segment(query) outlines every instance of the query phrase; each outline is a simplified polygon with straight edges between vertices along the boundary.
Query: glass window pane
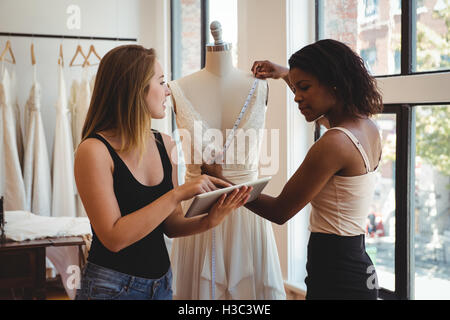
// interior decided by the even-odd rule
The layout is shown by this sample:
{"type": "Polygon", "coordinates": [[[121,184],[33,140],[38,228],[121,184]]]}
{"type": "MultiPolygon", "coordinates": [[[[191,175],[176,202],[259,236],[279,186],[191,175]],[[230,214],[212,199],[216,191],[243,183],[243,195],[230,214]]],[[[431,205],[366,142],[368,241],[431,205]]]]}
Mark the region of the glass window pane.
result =
{"type": "Polygon", "coordinates": [[[173,26],[173,31],[172,33],[174,38],[172,51],[173,50],[174,55],[173,64],[173,79],[177,79],[195,72],[201,69],[201,0],[174,0],[172,1],[174,15],[172,24],[173,26]]]}
{"type": "Polygon", "coordinates": [[[319,0],[319,39],[331,38],[345,43],[349,46],[363,58],[369,71],[374,75],[399,74],[400,70],[401,30],[401,1],[397,0],[366,0],[362,1],[354,0],[319,0]]]}
{"type": "MultiPolygon", "coordinates": [[[[236,67],[237,63],[237,57],[238,29],[238,23],[237,19],[238,15],[237,8],[237,0],[229,0],[225,1],[221,0],[209,0],[209,21],[219,21],[222,26],[222,40],[232,44],[232,48],[233,62],[236,67]]],[[[209,40],[208,43],[212,43],[214,40],[210,32],[208,31],[209,40]]]]}
{"type": "Polygon", "coordinates": [[[450,299],[450,143],[450,106],[421,106],[416,108],[416,140],[415,191],[414,230],[415,252],[415,299],[450,299]]]}
{"type": "Polygon", "coordinates": [[[395,211],[396,207],[395,200],[395,172],[396,150],[396,114],[380,114],[373,119],[379,128],[382,139],[382,159],[377,170],[377,182],[372,206],[367,218],[366,235],[366,250],[375,266],[377,273],[380,287],[395,291],[395,211]]]}
{"type": "Polygon", "coordinates": [[[450,1],[446,0],[417,0],[416,30],[417,34],[416,43],[416,60],[415,71],[433,71],[450,69],[450,1]]]}

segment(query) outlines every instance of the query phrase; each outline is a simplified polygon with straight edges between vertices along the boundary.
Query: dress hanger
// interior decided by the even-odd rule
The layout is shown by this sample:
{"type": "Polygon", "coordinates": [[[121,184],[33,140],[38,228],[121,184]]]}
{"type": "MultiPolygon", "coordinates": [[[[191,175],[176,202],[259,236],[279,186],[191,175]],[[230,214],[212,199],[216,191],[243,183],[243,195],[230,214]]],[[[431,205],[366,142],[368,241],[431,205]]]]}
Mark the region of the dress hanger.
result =
{"type": "Polygon", "coordinates": [[[16,64],[16,62],[12,49],[10,40],[7,40],[6,45],[0,56],[0,61],[5,61],[9,62],[13,64],[16,64]],[[5,56],[8,51],[11,57],[11,60],[7,59],[5,56]]]}
{"type": "Polygon", "coordinates": [[[82,48],[80,45],[77,45],[77,46],[75,54],[72,59],[69,66],[79,66],[90,65],[90,64],[87,60],[87,58],[85,54],[83,53],[82,48]],[[78,54],[81,54],[84,59],[84,62],[81,64],[79,64],[75,65],[74,62],[78,54]]]}
{"type": "Polygon", "coordinates": [[[63,49],[62,44],[61,42],[59,49],[58,65],[62,65],[60,66],[64,67],[63,49]]]}
{"type": "Polygon", "coordinates": [[[32,65],[34,66],[36,63],[36,61],[34,49],[34,43],[32,43],[31,46],[30,51],[31,49],[31,57],[32,65]]]}
{"type": "Polygon", "coordinates": [[[101,57],[99,55],[96,51],[95,46],[91,44],[90,47],[89,51],[84,64],[83,65],[84,68],[87,65],[98,65],[98,63],[94,64],[90,64],[88,61],[89,58],[92,53],[97,57],[99,61],[101,61],[101,57]]]}

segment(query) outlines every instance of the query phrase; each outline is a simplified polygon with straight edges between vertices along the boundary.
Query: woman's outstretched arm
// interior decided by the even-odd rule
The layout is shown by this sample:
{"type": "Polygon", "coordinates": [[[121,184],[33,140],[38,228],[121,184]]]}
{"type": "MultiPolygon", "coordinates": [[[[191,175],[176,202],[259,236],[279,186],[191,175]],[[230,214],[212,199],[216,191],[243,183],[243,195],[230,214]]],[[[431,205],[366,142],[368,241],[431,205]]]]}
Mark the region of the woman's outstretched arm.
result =
{"type": "Polygon", "coordinates": [[[305,207],[322,189],[331,177],[343,168],[348,159],[348,152],[342,147],[343,137],[332,131],[327,133],[318,141],[312,146],[301,165],[285,185],[281,193],[277,197],[261,194],[258,199],[245,205],[250,210],[262,217],[267,219],[275,223],[282,225],[305,207]]]}
{"type": "Polygon", "coordinates": [[[267,79],[269,78],[274,79],[278,79],[282,78],[291,89],[294,93],[294,88],[289,79],[289,68],[279,65],[267,60],[263,61],[255,61],[253,65],[251,70],[254,76],[259,79],[267,79]]]}

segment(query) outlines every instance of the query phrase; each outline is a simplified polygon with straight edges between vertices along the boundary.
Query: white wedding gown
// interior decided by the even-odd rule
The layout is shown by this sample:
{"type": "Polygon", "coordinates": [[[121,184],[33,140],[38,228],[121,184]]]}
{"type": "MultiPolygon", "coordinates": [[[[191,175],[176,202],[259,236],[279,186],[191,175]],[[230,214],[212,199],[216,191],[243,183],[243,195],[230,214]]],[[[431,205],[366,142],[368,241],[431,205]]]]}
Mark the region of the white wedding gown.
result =
{"type": "Polygon", "coordinates": [[[71,129],[67,99],[66,88],[64,79],[63,68],[59,64],[58,69],[59,94],[56,106],[56,117],[54,143],[53,156],[53,166],[52,185],[53,189],[52,204],[53,217],[76,217],[76,189],[74,177],[74,169],[73,165],[74,155],[71,129]]]}
{"type": "MultiPolygon", "coordinates": [[[[90,82],[88,78],[88,70],[85,66],[82,71],[82,77],[80,82],[75,80],[72,85],[71,90],[71,96],[69,101],[70,107],[72,114],[72,124],[73,146],[76,150],[81,142],[82,135],[82,131],[89,107],[91,98],[90,82]]],[[[76,200],[76,209],[78,217],[87,217],[87,215],[80,197],[77,193],[76,200]]]]}
{"type": "Polygon", "coordinates": [[[16,128],[16,133],[17,147],[21,168],[23,169],[24,145],[24,138],[22,132],[22,118],[18,100],[17,84],[16,69],[15,64],[11,71],[11,100],[15,114],[16,120],[15,126],[16,128]]]}
{"type": "MultiPolygon", "coordinates": [[[[271,223],[241,206],[233,212],[215,229],[215,299],[221,300],[262,299],[286,299],[278,254],[271,223]]],[[[173,289],[174,299],[212,299],[212,229],[201,234],[175,239],[172,244],[171,261],[173,269],[173,289]]],[[[243,162],[223,165],[223,175],[229,180],[236,184],[258,179],[259,152],[265,123],[267,81],[259,81],[257,87],[239,127],[245,130],[251,129],[256,134],[257,142],[236,145],[237,136],[228,150],[236,150],[236,157],[243,162]]],[[[176,103],[178,128],[189,131],[192,140],[190,146],[183,145],[183,152],[186,158],[186,182],[201,174],[201,164],[193,164],[195,153],[202,152],[209,141],[199,141],[209,127],[185,96],[176,81],[169,83],[173,98],[176,103]],[[202,135],[194,135],[194,127],[202,126],[202,135]],[[203,150],[194,150],[194,146],[203,146],[203,150]]],[[[185,211],[189,202],[182,204],[185,211]]]]}
{"type": "Polygon", "coordinates": [[[52,193],[51,182],[50,165],[46,140],[41,114],[41,88],[36,79],[36,64],[33,67],[34,76],[33,83],[25,108],[26,126],[24,160],[24,178],[26,197],[26,210],[38,215],[47,216],[51,216],[51,199],[52,193]]]}
{"type": "Polygon", "coordinates": [[[17,126],[18,126],[15,108],[15,99],[11,97],[11,87],[10,78],[8,72],[5,67],[0,80],[0,196],[4,196],[4,210],[22,210],[26,208],[26,199],[25,188],[20,160],[18,145],[22,145],[22,141],[18,141],[17,126]]]}

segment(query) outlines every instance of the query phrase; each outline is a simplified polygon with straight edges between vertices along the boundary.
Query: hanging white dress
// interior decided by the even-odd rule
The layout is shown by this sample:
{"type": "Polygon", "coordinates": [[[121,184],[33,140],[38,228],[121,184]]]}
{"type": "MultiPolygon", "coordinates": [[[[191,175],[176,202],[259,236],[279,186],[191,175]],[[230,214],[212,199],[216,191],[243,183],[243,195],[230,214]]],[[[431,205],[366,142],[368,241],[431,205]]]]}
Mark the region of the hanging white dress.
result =
{"type": "MultiPolygon", "coordinates": [[[[72,112],[73,134],[75,151],[81,141],[82,131],[90,103],[91,94],[90,85],[88,77],[88,70],[86,66],[82,71],[82,77],[81,81],[77,87],[76,94],[74,99],[74,103],[72,112]]],[[[81,199],[77,193],[76,201],[77,209],[77,217],[86,217],[87,215],[83,205],[81,199]]]]}
{"type": "MultiPolygon", "coordinates": [[[[212,230],[192,236],[174,239],[172,246],[171,259],[173,270],[173,293],[175,299],[212,299],[213,270],[215,273],[215,299],[221,300],[226,299],[286,299],[278,253],[271,223],[250,211],[244,207],[240,207],[230,214],[221,224],[214,228],[215,240],[215,271],[212,267],[212,230]]],[[[229,180],[236,184],[258,179],[259,154],[265,121],[267,86],[267,81],[260,81],[239,127],[244,130],[253,129],[257,140],[253,143],[237,144],[236,137],[227,152],[234,150],[244,163],[223,164],[223,175],[229,180]]],[[[188,130],[192,140],[188,146],[183,143],[183,152],[186,157],[186,182],[201,174],[201,164],[194,164],[194,153],[203,151],[210,141],[201,141],[203,134],[194,134],[194,127],[200,125],[203,133],[210,128],[183,93],[177,82],[173,81],[169,83],[177,108],[177,128],[188,130]],[[203,150],[194,150],[194,146],[202,146],[203,150]]],[[[182,203],[183,211],[188,207],[189,201],[182,203]]]]}
{"type": "Polygon", "coordinates": [[[77,89],[74,108],[73,113],[73,119],[72,119],[74,130],[74,148],[76,149],[81,141],[82,131],[86,117],[89,107],[91,95],[90,84],[88,78],[88,70],[86,66],[82,72],[82,78],[80,83],[77,89]]]}
{"type": "Polygon", "coordinates": [[[26,208],[26,198],[25,189],[21,166],[18,153],[17,146],[16,118],[11,99],[11,94],[10,77],[8,72],[5,68],[0,80],[0,195],[4,195],[4,210],[22,210],[26,208]]]}
{"type": "Polygon", "coordinates": [[[96,74],[94,74],[91,76],[90,85],[90,96],[92,97],[94,86],[95,86],[96,74]]]}
{"type": "Polygon", "coordinates": [[[22,120],[20,108],[18,102],[17,84],[17,80],[15,67],[14,65],[11,74],[11,93],[12,103],[16,118],[16,124],[15,122],[16,132],[16,136],[18,155],[22,170],[23,168],[24,144],[24,139],[22,131],[22,120]]]}
{"type": "Polygon", "coordinates": [[[80,84],[78,80],[74,79],[72,83],[70,89],[70,94],[69,99],[68,106],[70,113],[70,119],[72,136],[72,140],[74,148],[75,149],[76,149],[75,145],[76,141],[75,132],[75,124],[76,104],[76,99],[80,84]]]}
{"type": "Polygon", "coordinates": [[[51,216],[51,187],[50,166],[48,156],[47,146],[40,109],[41,105],[40,100],[40,86],[36,79],[36,65],[33,65],[34,80],[25,108],[25,112],[27,116],[25,145],[24,162],[24,178],[27,201],[27,210],[35,214],[45,216],[51,216]]]}
{"type": "Polygon", "coordinates": [[[69,120],[69,112],[63,70],[62,66],[58,65],[59,79],[59,89],[58,100],[56,104],[56,119],[54,140],[52,185],[53,189],[52,198],[52,212],[54,217],[76,217],[76,197],[73,162],[73,146],[71,128],[69,120]]]}

